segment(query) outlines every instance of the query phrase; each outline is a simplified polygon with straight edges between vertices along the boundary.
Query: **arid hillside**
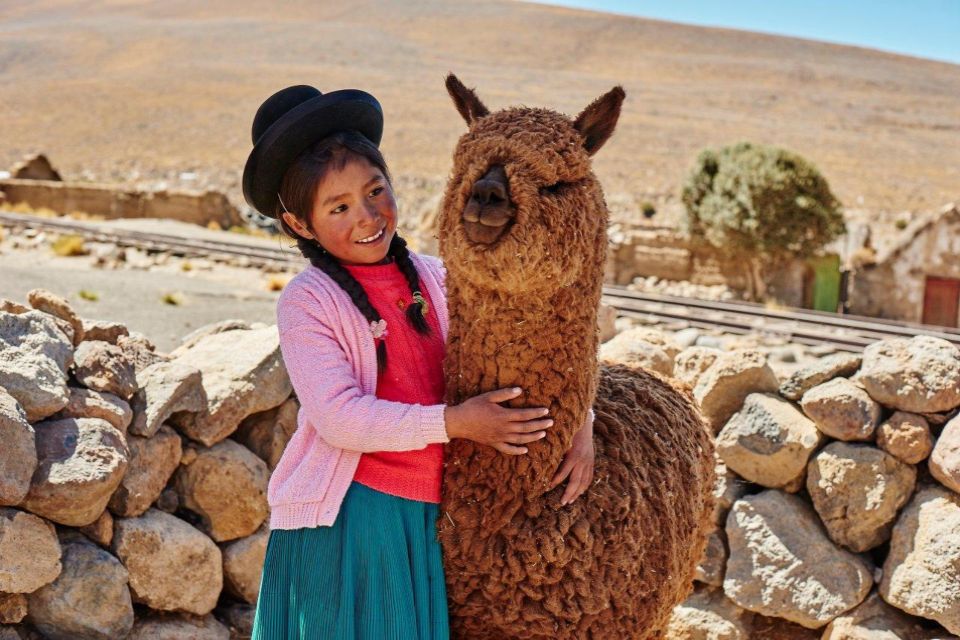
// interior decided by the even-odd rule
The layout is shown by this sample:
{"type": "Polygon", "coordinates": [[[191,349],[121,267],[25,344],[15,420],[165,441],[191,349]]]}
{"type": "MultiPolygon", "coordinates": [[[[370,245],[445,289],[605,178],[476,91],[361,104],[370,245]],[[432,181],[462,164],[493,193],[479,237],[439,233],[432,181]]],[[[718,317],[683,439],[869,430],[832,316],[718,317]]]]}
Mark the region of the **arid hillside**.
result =
{"type": "Polygon", "coordinates": [[[848,208],[874,211],[879,220],[901,211],[931,209],[958,196],[960,177],[960,66],[852,47],[499,0],[460,2],[449,0],[260,3],[243,0],[143,2],[127,0],[84,2],[40,1],[0,4],[0,168],[6,168],[28,151],[46,151],[65,177],[187,186],[180,172],[194,172],[193,185],[223,187],[239,203],[238,181],[249,147],[251,117],[268,94],[288,84],[309,83],[325,90],[356,86],[370,91],[382,101],[387,117],[384,147],[409,209],[437,191],[448,171],[452,147],[464,127],[443,90],[443,75],[453,70],[494,108],[515,104],[544,105],[572,114],[614,84],[623,84],[629,96],[617,134],[595,164],[616,212],[634,211],[647,199],[666,211],[675,208],[680,184],[698,149],[745,139],[786,146],[815,160],[848,208]]]}

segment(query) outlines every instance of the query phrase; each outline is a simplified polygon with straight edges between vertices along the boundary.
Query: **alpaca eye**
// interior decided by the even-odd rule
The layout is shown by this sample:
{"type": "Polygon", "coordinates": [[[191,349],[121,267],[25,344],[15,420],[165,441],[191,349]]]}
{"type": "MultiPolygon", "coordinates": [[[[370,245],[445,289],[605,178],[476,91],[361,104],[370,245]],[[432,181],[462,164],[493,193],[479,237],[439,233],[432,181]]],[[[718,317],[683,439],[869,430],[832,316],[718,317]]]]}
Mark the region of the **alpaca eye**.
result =
{"type": "Polygon", "coordinates": [[[572,183],[561,181],[547,186],[541,187],[540,190],[541,193],[547,193],[553,195],[559,194],[563,189],[572,183]]]}

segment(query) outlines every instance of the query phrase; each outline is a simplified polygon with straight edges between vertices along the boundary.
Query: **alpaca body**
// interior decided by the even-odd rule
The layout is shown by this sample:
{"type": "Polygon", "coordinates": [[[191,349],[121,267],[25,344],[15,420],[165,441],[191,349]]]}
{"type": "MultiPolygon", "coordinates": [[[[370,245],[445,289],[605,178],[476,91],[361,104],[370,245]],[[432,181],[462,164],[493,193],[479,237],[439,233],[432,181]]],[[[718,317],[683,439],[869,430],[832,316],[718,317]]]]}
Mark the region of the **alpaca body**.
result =
{"type": "Polygon", "coordinates": [[[471,129],[459,141],[440,217],[440,252],[446,267],[450,322],[444,366],[447,404],[456,404],[479,393],[516,385],[525,391],[511,406],[548,406],[556,424],[523,455],[509,456],[465,439],[447,444],[439,534],[443,549],[453,636],[471,640],[524,638],[641,640],[659,638],[673,607],[688,595],[710,523],[714,466],[712,441],[691,395],[654,373],[621,365],[597,366],[597,315],[606,251],[607,210],[588,158],[611,134],[624,93],[618,88],[596,101],[574,121],[544,109],[517,108],[490,114],[475,95],[450,76],[447,88],[471,129]],[[595,480],[584,495],[565,507],[558,503],[564,487],[548,488],[591,404],[594,409],[595,480]]]}

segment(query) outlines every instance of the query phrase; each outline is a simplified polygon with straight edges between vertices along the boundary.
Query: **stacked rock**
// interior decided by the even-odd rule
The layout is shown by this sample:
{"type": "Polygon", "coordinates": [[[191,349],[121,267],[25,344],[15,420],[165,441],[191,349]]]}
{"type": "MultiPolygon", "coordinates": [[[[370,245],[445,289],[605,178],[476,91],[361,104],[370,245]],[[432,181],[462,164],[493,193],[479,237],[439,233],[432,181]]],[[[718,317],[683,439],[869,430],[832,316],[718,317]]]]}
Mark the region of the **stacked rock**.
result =
{"type": "Polygon", "coordinates": [[[223,639],[249,637],[268,535],[267,478],[296,427],[298,405],[282,362],[276,328],[229,321],[206,327],[191,335],[171,354],[158,353],[146,337],[130,333],[124,325],[80,319],[64,299],[37,289],[28,295],[28,306],[3,299],[0,306],[0,638],[140,639],[161,638],[223,639]]]}
{"type": "Polygon", "coordinates": [[[601,354],[611,360],[634,361],[670,374],[689,387],[717,437],[718,471],[716,522],[690,598],[676,609],[665,637],[671,640],[773,638],[912,640],[957,638],[960,626],[960,349],[945,340],[924,336],[890,339],[871,344],[860,354],[835,353],[796,370],[781,380],[759,350],[724,350],[692,345],[671,358],[669,350],[641,330],[622,333],[602,347],[601,354]]]}

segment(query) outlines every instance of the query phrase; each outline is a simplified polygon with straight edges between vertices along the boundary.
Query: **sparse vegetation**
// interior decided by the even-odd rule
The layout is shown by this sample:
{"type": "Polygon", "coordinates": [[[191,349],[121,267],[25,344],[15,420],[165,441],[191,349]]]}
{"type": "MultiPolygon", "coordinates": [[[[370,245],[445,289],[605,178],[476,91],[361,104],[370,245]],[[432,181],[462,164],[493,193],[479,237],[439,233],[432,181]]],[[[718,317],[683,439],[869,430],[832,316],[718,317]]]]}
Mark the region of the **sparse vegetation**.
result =
{"type": "Polygon", "coordinates": [[[187,260],[186,260],[181,263],[181,270],[185,272],[189,272],[189,271],[193,270],[193,266],[191,262],[187,260]]]}
{"type": "Polygon", "coordinates": [[[63,235],[56,238],[51,244],[51,248],[54,253],[59,256],[65,257],[87,255],[90,251],[85,247],[83,237],[76,235],[63,235]]]}
{"type": "Polygon", "coordinates": [[[270,291],[282,291],[292,278],[288,275],[271,275],[267,281],[267,289],[270,291]]]}
{"type": "Polygon", "coordinates": [[[166,304],[173,306],[179,306],[183,305],[185,301],[183,295],[178,292],[167,292],[162,295],[161,300],[166,304]]]}
{"type": "Polygon", "coordinates": [[[77,292],[78,297],[85,300],[94,302],[99,301],[99,294],[89,290],[83,289],[77,292]]]}
{"type": "Polygon", "coordinates": [[[897,219],[895,222],[895,226],[898,230],[902,230],[906,228],[908,226],[908,222],[906,219],[900,218],[902,219],[897,219]]]}
{"type": "Polygon", "coordinates": [[[709,244],[730,259],[740,261],[747,266],[751,297],[758,300],[764,297],[765,287],[761,273],[764,268],[790,258],[804,258],[813,255],[827,243],[845,232],[841,204],[830,190],[828,183],[813,164],[797,154],[780,148],[742,142],[718,150],[708,149],[701,152],[684,185],[682,198],[686,209],[686,228],[691,237],[709,244]]]}
{"type": "Polygon", "coordinates": [[[648,201],[641,202],[641,209],[643,214],[645,218],[650,219],[654,217],[657,213],[656,208],[652,203],[648,201]]]}

